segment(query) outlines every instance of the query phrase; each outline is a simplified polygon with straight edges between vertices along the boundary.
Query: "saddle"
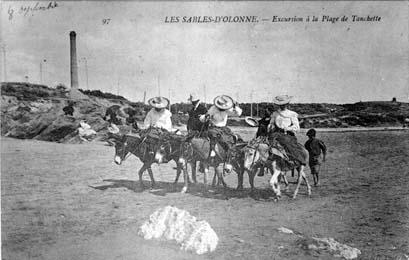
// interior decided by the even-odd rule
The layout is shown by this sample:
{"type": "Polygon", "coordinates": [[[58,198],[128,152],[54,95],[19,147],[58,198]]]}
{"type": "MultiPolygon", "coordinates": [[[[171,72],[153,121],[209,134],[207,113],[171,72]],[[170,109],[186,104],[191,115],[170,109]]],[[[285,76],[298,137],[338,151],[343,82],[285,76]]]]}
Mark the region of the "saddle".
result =
{"type": "Polygon", "coordinates": [[[277,161],[280,166],[280,168],[290,170],[299,165],[300,163],[292,158],[287,152],[285,148],[275,139],[272,139],[265,136],[260,136],[251,142],[250,145],[255,146],[258,144],[262,144],[263,143],[268,145],[269,147],[268,152],[269,150],[269,156],[267,160],[267,162],[276,159],[280,159],[277,161]]]}
{"type": "Polygon", "coordinates": [[[171,133],[165,130],[166,129],[152,128],[147,128],[149,129],[141,130],[140,133],[139,133],[143,139],[145,139],[146,142],[156,142],[171,134],[171,133]]]}

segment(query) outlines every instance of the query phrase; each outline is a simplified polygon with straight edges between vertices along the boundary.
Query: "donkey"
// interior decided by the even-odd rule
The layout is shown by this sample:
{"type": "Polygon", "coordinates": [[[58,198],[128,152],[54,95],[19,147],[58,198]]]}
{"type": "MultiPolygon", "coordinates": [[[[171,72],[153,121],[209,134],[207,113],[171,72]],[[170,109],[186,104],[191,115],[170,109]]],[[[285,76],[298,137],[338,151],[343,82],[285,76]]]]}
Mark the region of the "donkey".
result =
{"type": "Polygon", "coordinates": [[[224,187],[228,187],[223,178],[226,174],[230,174],[233,169],[237,172],[239,181],[238,189],[242,189],[244,167],[243,154],[240,149],[246,144],[236,145],[227,151],[218,144],[215,145],[216,157],[209,157],[210,151],[210,142],[208,139],[201,137],[195,137],[193,136],[186,139],[181,148],[181,153],[179,159],[179,163],[181,163],[184,174],[187,179],[187,163],[192,164],[192,177],[195,178],[197,161],[200,161],[204,167],[204,184],[207,185],[207,177],[210,167],[214,167],[215,173],[213,177],[212,186],[216,186],[216,177],[218,185],[222,184],[224,187]]]}
{"type": "MultiPolygon", "coordinates": [[[[176,135],[172,134],[173,135],[167,135],[159,144],[154,153],[154,158],[155,162],[159,164],[168,162],[172,160],[176,162],[177,166],[177,172],[176,177],[174,183],[175,184],[177,183],[179,178],[183,169],[184,175],[184,186],[181,193],[185,193],[187,191],[188,185],[190,181],[187,171],[186,164],[181,163],[180,156],[183,152],[182,150],[184,147],[183,145],[186,139],[185,136],[176,135]]],[[[197,183],[195,170],[192,174],[192,179],[194,183],[197,183]]]]}
{"type": "MultiPolygon", "coordinates": [[[[155,161],[155,153],[154,155],[155,147],[151,143],[147,143],[145,139],[141,137],[135,136],[123,135],[111,134],[109,139],[113,140],[115,148],[115,153],[114,162],[119,165],[128,158],[129,155],[132,154],[141,160],[143,164],[138,172],[139,178],[139,182],[142,189],[145,188],[143,183],[142,178],[143,173],[147,170],[151,181],[151,188],[154,188],[156,184],[151,167],[151,166],[155,161]]],[[[177,169],[177,176],[179,176],[181,170],[179,166],[177,169]]]]}
{"type": "MultiPolygon", "coordinates": [[[[244,168],[249,171],[253,171],[258,167],[266,167],[272,172],[272,176],[269,183],[273,190],[277,198],[281,197],[281,192],[279,182],[279,180],[282,176],[287,187],[288,183],[285,177],[285,173],[288,169],[288,165],[286,162],[286,160],[276,154],[277,153],[270,154],[271,148],[269,144],[261,140],[257,140],[249,143],[244,149],[244,168]]],[[[295,199],[298,193],[299,188],[302,180],[306,182],[308,194],[310,197],[311,193],[311,188],[309,184],[304,171],[306,165],[298,165],[294,167],[298,170],[298,176],[297,185],[293,195],[293,199],[295,199]]],[[[304,148],[303,151],[307,162],[308,160],[308,153],[304,148]]]]}

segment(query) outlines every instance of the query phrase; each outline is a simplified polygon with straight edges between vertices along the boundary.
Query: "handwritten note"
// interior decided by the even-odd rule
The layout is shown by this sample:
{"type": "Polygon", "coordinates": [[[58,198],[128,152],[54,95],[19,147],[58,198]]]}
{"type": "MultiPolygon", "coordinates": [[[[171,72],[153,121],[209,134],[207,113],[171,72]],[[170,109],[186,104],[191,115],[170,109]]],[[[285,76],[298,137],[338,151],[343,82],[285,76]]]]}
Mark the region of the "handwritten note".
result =
{"type": "Polygon", "coordinates": [[[9,21],[13,19],[14,15],[21,15],[25,17],[30,15],[33,16],[36,12],[49,10],[55,8],[59,6],[56,1],[52,1],[52,2],[45,3],[41,2],[37,2],[34,4],[23,4],[18,8],[16,9],[10,5],[8,8],[9,21]]]}

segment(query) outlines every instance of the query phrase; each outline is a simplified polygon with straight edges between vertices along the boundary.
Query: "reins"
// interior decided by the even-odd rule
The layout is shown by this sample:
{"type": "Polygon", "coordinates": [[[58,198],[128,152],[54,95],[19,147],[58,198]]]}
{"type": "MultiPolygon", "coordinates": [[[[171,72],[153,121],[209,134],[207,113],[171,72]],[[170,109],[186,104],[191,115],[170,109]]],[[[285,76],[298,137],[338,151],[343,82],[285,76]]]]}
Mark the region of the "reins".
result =
{"type": "MultiPolygon", "coordinates": [[[[253,168],[255,164],[256,153],[258,152],[258,148],[259,148],[261,142],[258,141],[260,140],[256,140],[255,144],[250,141],[246,146],[247,147],[251,149],[254,149],[255,151],[252,157],[252,162],[251,164],[253,168]]],[[[262,141],[261,139],[260,141],[262,141]]]]}
{"type": "MultiPolygon", "coordinates": [[[[136,152],[138,148],[137,146],[136,149],[135,147],[132,151],[128,151],[128,154],[124,156],[123,162],[124,161],[132,155],[130,154],[134,154],[134,152],[136,152]]],[[[125,147],[123,153],[126,153],[126,149],[125,147]]],[[[142,144],[142,143],[143,142],[139,143],[142,144]]]]}

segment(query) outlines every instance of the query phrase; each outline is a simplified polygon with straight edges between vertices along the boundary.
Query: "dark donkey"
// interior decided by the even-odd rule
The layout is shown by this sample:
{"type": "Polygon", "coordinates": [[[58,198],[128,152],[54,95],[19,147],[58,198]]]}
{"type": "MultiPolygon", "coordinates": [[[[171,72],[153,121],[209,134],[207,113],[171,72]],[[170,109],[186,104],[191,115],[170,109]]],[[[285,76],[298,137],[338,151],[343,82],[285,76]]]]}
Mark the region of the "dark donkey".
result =
{"type": "MultiPolygon", "coordinates": [[[[176,162],[177,168],[177,174],[174,183],[175,184],[177,183],[180,176],[181,171],[184,170],[184,186],[181,192],[183,193],[187,192],[188,184],[190,181],[187,171],[187,166],[180,160],[181,154],[183,154],[184,145],[187,137],[174,134],[167,134],[160,143],[155,152],[155,157],[154,155],[155,162],[159,164],[168,162],[172,160],[176,162]]],[[[196,176],[196,172],[192,172],[192,178],[194,183],[197,183],[196,176]]]]}
{"type": "MultiPolygon", "coordinates": [[[[149,174],[151,182],[151,188],[155,187],[156,184],[154,179],[152,170],[151,166],[155,161],[155,151],[157,146],[147,137],[142,137],[126,135],[111,134],[109,139],[113,141],[115,145],[115,156],[114,161],[119,165],[128,158],[129,155],[132,154],[141,160],[143,164],[138,172],[140,185],[143,190],[145,188],[143,182],[142,177],[143,173],[147,170],[149,174]]],[[[177,170],[179,176],[181,170],[179,167],[177,170]]]]}
{"type": "Polygon", "coordinates": [[[185,178],[188,178],[187,173],[187,163],[190,163],[192,167],[192,175],[195,179],[197,160],[204,164],[204,184],[207,185],[207,176],[210,166],[216,170],[213,178],[212,185],[216,186],[216,176],[218,180],[218,184],[222,184],[225,188],[227,186],[223,178],[224,174],[229,174],[233,170],[237,172],[239,181],[238,189],[242,189],[244,166],[244,155],[241,151],[241,147],[246,145],[237,144],[228,150],[223,149],[219,144],[216,144],[215,151],[216,149],[216,157],[209,157],[210,151],[210,142],[207,138],[190,136],[183,144],[179,160],[180,163],[184,172],[185,178]]]}

